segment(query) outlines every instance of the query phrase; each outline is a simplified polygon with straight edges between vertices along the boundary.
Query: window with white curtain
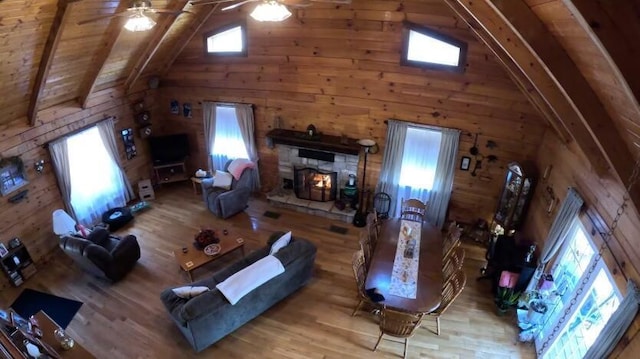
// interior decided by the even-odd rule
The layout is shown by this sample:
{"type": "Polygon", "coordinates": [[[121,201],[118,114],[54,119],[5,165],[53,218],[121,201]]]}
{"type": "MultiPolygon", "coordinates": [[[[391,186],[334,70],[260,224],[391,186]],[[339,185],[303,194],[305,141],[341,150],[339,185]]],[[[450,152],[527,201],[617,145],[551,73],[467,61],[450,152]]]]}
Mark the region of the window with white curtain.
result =
{"type": "Polygon", "coordinates": [[[248,158],[248,156],[234,107],[220,105],[216,105],[216,112],[215,137],[211,153],[213,160],[215,169],[222,170],[227,161],[238,158],[248,158]]]}
{"type": "MultiPolygon", "coordinates": [[[[428,195],[433,186],[439,154],[442,135],[440,131],[419,127],[410,127],[407,130],[403,153],[401,172],[399,183],[399,198],[405,198],[403,199],[416,198],[428,203],[428,195]]],[[[398,207],[401,201],[397,201],[398,207]]]]}
{"type": "Polygon", "coordinates": [[[126,191],[126,186],[123,180],[120,169],[110,156],[96,126],[72,136],[66,140],[68,151],[71,185],[71,204],[80,223],[89,224],[100,220],[100,215],[109,209],[121,206],[126,203],[125,195],[126,191]]]}
{"type": "Polygon", "coordinates": [[[593,344],[608,320],[619,305],[622,298],[621,294],[614,282],[610,272],[600,257],[592,273],[589,277],[589,270],[597,259],[598,249],[589,236],[587,231],[577,217],[551,270],[556,288],[557,296],[551,301],[545,321],[535,341],[537,349],[542,351],[540,358],[582,358],[589,348],[593,344]],[[571,311],[564,321],[561,318],[573,299],[577,303],[570,307],[571,311]],[[559,326],[556,335],[549,342],[548,337],[553,334],[555,326],[559,326]],[[579,289],[585,279],[586,284],[581,293],[579,289]]]}

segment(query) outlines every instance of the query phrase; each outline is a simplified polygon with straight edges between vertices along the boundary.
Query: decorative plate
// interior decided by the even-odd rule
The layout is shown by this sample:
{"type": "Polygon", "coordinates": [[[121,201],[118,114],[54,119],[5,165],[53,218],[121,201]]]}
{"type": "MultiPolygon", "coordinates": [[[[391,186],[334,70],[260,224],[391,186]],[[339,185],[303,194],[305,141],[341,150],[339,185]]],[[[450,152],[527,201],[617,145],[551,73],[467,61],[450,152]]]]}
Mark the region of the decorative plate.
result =
{"type": "Polygon", "coordinates": [[[218,244],[208,244],[204,249],[204,253],[210,256],[216,255],[216,254],[220,253],[221,249],[220,245],[218,244]]]}

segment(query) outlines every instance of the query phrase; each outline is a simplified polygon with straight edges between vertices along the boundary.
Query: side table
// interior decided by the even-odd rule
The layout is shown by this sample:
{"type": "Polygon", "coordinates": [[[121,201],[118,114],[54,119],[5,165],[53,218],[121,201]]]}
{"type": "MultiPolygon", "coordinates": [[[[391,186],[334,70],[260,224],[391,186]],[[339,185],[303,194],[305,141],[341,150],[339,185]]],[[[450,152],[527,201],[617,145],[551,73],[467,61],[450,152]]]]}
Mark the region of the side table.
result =
{"type": "Polygon", "coordinates": [[[191,177],[191,180],[193,188],[194,194],[197,195],[199,194],[198,188],[202,187],[201,186],[202,180],[209,178],[213,178],[213,176],[210,176],[206,177],[191,177]]]}

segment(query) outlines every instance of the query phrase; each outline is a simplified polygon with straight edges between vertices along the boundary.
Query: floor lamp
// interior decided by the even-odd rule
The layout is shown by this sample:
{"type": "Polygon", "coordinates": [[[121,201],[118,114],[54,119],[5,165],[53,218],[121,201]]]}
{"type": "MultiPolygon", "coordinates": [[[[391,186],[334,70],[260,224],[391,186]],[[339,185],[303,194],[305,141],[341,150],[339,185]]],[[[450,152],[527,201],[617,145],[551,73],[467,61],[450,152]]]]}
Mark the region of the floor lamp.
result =
{"type": "Polygon", "coordinates": [[[358,209],[353,219],[353,225],[357,227],[364,227],[366,224],[367,215],[366,211],[364,207],[364,199],[366,191],[366,177],[367,157],[369,152],[372,147],[376,145],[375,141],[368,139],[362,139],[358,141],[359,145],[363,147],[364,151],[364,161],[363,172],[362,187],[360,193],[360,199],[358,209]]]}

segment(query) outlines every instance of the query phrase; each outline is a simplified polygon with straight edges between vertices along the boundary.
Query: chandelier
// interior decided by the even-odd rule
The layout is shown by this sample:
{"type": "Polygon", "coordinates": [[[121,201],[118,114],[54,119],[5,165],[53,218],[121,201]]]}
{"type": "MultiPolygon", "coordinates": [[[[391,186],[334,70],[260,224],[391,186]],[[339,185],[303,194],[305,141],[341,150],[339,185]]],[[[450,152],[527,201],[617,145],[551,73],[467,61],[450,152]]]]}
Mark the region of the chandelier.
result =
{"type": "Polygon", "coordinates": [[[291,12],[282,4],[274,0],[269,0],[262,3],[258,4],[250,15],[254,19],[261,22],[265,21],[276,22],[282,21],[286,19],[291,16],[291,12]]]}

